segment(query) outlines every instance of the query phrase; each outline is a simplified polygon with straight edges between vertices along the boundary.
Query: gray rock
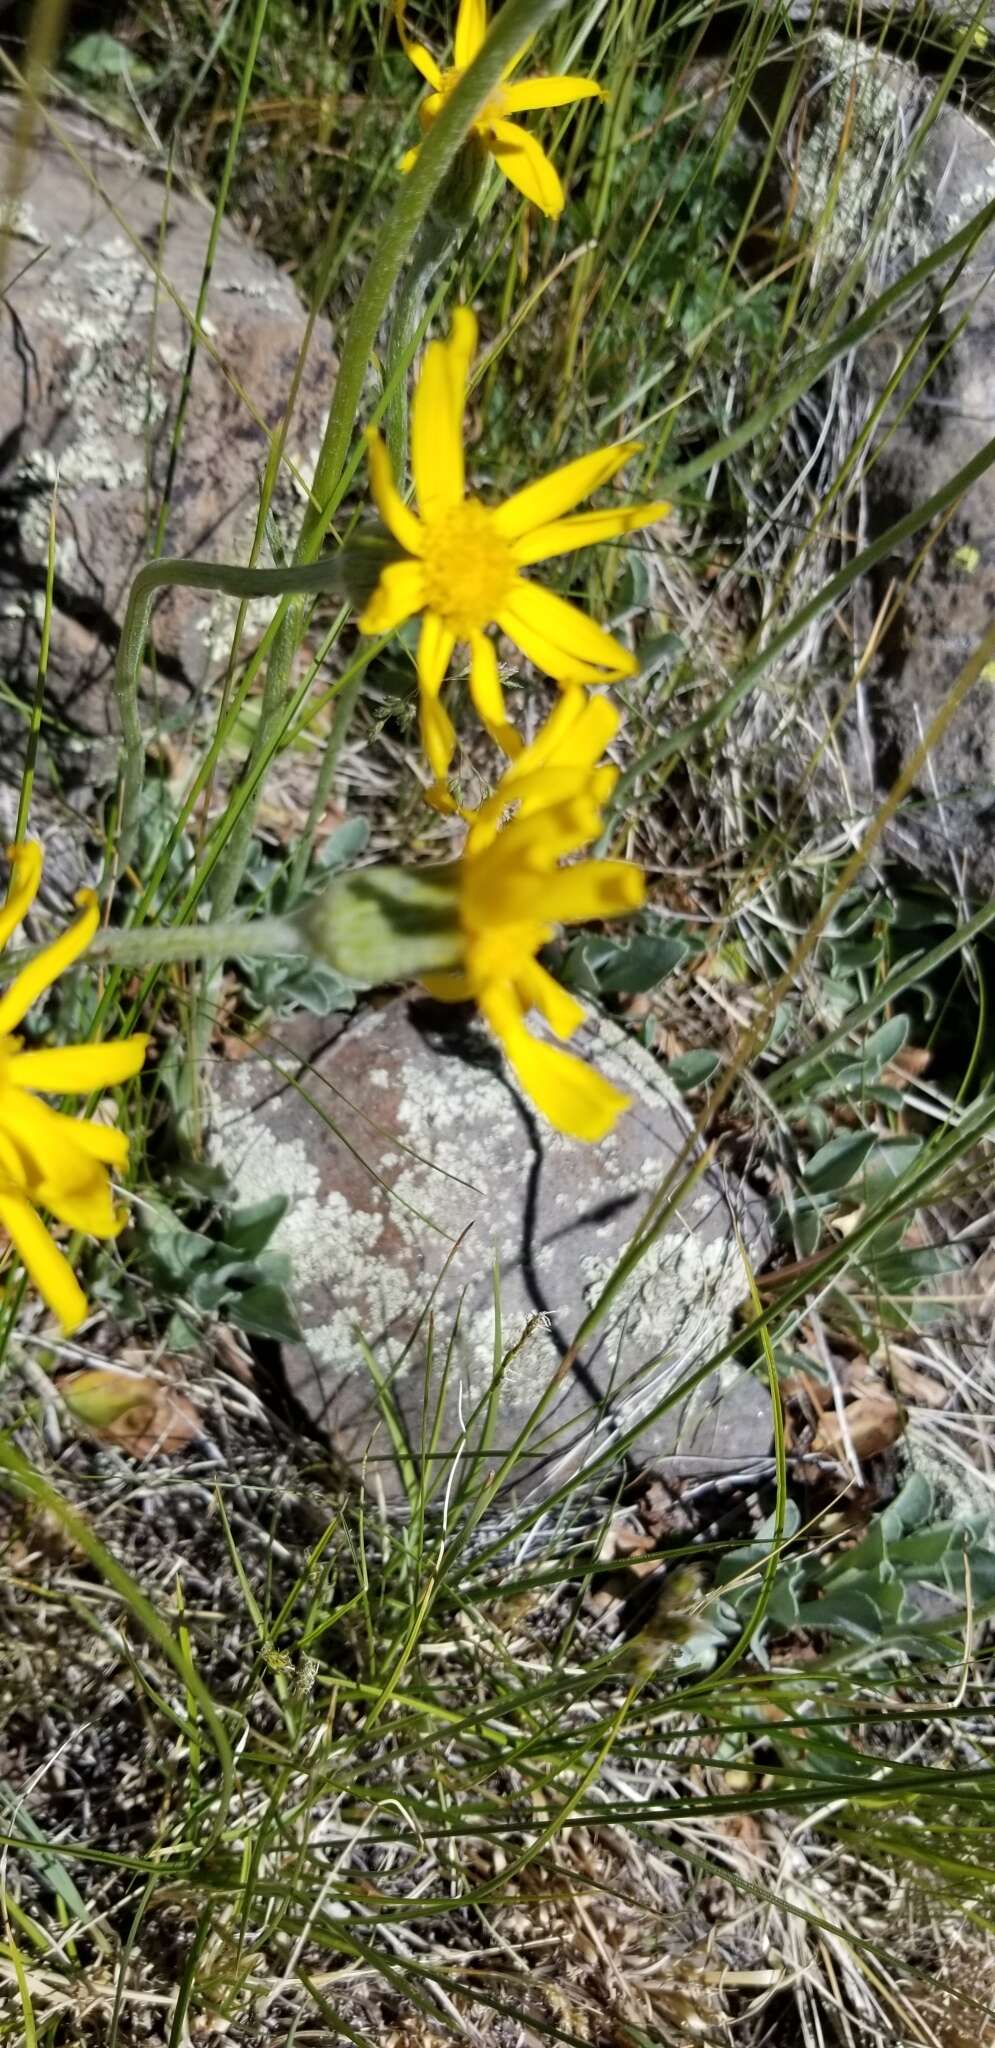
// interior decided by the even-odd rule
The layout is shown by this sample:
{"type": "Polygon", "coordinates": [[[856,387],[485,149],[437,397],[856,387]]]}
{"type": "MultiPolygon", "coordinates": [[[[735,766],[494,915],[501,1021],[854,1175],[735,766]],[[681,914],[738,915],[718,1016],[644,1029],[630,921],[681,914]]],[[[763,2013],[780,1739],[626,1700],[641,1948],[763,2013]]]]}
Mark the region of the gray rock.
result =
{"type": "MultiPolygon", "coordinates": [[[[0,98],[0,195],[19,191],[13,206],[0,200],[0,222],[8,228],[5,299],[0,305],[0,670],[11,687],[30,697],[35,682],[52,490],[58,477],[55,608],[46,702],[50,732],[88,735],[91,744],[75,747],[93,762],[92,738],[117,732],[108,684],[131,578],[150,554],[211,222],[210,209],[161,177],[101,126],[60,109],[56,118],[67,148],[43,125],[36,134],[22,178],[15,182],[15,102],[0,98]]],[[[220,237],[161,552],[244,562],[251,546],[271,433],[279,426],[305,332],[305,313],[290,281],[241,235],[225,225],[220,237]]],[[[185,707],[226,667],[237,610],[236,600],[175,590],[156,607],[157,684],[147,677],[150,717],[185,707]]],[[[275,509],[294,532],[303,496],[289,464],[309,478],[331,390],[334,366],[328,324],[317,321],[289,433],[275,509]]],[[[250,605],[246,636],[258,633],[273,607],[250,605]]]]}
{"type": "MultiPolygon", "coordinates": [[[[974,219],[995,196],[995,140],[982,125],[949,103],[933,118],[934,84],[909,65],[826,31],[815,38],[800,134],[785,174],[799,226],[821,219],[820,263],[841,277],[857,252],[870,249],[878,286],[888,284],[974,219]],[[828,225],[823,209],[835,189],[828,225]]],[[[862,539],[869,542],[941,488],[995,435],[995,228],[986,229],[955,279],[950,263],[858,354],[855,417],[868,417],[927,315],[930,329],[894,392],[886,397],[864,478],[866,524],[862,539]]],[[[968,658],[995,618],[995,472],[989,470],[964,496],[915,569],[862,684],[859,714],[849,733],[848,762],[858,802],[872,809],[910,758],[968,658]]],[[[995,692],[990,675],[975,686],[934,751],[890,834],[891,849],[966,896],[980,895],[995,885],[995,692]]],[[[863,649],[892,592],[901,591],[925,539],[923,531],[880,563],[856,594],[856,646],[863,649]]]]}
{"type": "MultiPolygon", "coordinates": [[[[861,9],[860,21],[865,44],[870,45],[878,34],[885,36],[886,46],[911,59],[918,54],[938,65],[943,53],[949,53],[968,40],[974,61],[983,72],[992,59],[989,39],[995,31],[995,8],[989,0],[981,7],[969,4],[948,5],[945,0],[886,0],[886,4],[871,4],[861,9]]],[[[854,15],[846,0],[824,0],[818,11],[819,24],[845,32],[853,29],[854,15]]],[[[813,21],[812,0],[787,0],[786,13],[793,22],[809,30],[813,21]]]]}
{"type": "Polygon", "coordinates": [[[292,1258],[294,1298],[306,1344],[284,1348],[284,1366],[296,1394],[353,1466],[367,1459],[392,1496],[398,1486],[388,1434],[378,1416],[371,1364],[389,1386],[411,1443],[427,1446],[438,1484],[485,1439],[496,1354],[506,1360],[490,1425],[489,1469],[521,1438],[514,1484],[546,1490],[646,1418],[630,1453],[635,1462],[697,1475],[745,1469],[770,1449],[766,1387],[730,1362],[692,1391],[681,1387],[728,1339],[747,1284],[729,1202],[754,1258],[765,1243],[762,1213],[745,1193],[705,1174],[633,1275],[575,1368],[560,1372],[564,1354],[686,1135],[687,1115],[652,1057],[609,1021],[590,1027],[586,1051],[635,1098],[610,1140],[595,1148],[573,1143],[548,1130],[517,1091],[495,1048],[479,1027],[423,999],[395,999],[332,1024],[296,1019],[255,1057],[213,1069],[208,1090],[212,1151],[244,1204],[285,1192],[291,1205],[272,1243],[292,1258]],[[500,1297],[501,1339],[495,1339],[494,1284],[500,1297]]]}

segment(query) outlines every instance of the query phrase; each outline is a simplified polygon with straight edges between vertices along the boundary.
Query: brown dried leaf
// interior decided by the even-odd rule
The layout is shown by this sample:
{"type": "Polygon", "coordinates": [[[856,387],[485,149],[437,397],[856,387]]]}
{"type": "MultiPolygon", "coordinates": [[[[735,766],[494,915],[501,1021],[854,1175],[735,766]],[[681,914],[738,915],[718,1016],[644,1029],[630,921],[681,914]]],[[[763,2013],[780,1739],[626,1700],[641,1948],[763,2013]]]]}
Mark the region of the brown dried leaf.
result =
{"type": "MultiPolygon", "coordinates": [[[[846,1406],[846,1420],[853,1449],[859,1460],[869,1459],[879,1455],[897,1441],[903,1432],[904,1424],[900,1409],[892,1396],[883,1388],[880,1393],[864,1393],[846,1406]]],[[[813,1454],[829,1457],[846,1468],[847,1459],[839,1419],[834,1409],[821,1415],[810,1449],[813,1454]]]]}
{"type": "Polygon", "coordinates": [[[899,1355],[893,1355],[891,1362],[891,1372],[894,1383],[904,1400],[913,1406],[940,1409],[946,1407],[950,1398],[949,1390],[939,1381],[913,1367],[899,1355]]]}
{"type": "Polygon", "coordinates": [[[58,1388],[71,1413],[98,1437],[140,1459],[157,1453],[176,1454],[200,1433],[200,1414],[186,1396],[159,1380],[106,1368],[80,1370],[59,1379],[58,1388]]]}

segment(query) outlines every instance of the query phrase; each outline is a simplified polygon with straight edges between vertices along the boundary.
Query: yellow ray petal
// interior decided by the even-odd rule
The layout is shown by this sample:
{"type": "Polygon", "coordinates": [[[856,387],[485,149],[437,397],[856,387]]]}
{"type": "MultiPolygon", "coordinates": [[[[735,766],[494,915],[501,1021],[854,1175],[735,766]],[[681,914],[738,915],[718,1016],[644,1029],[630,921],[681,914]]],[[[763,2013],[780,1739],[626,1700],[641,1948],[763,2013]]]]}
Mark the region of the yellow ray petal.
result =
{"type": "Polygon", "coordinates": [[[417,160],[419,152],[419,146],[414,146],[406,151],[399,160],[398,169],[401,174],[408,174],[417,160]]]}
{"type": "Polygon", "coordinates": [[[421,609],[425,601],[424,574],[422,563],[418,559],[392,562],[382,569],[376,586],[357,622],[361,632],[368,634],[389,633],[421,609]]]}
{"type": "Polygon", "coordinates": [[[519,490],[491,513],[494,524],[504,539],[513,541],[558,519],[609,480],[641,449],[641,442],[621,442],[578,458],[519,490]]]}
{"type": "Polygon", "coordinates": [[[75,961],[86,949],[96,932],[99,920],[96,896],[92,890],[80,890],[74,898],[82,913],[70,928],[26,966],[0,998],[0,1036],[8,1035],[16,1028],[32,1005],[75,961]]]}
{"type": "Polygon", "coordinates": [[[376,506],[387,528],[409,555],[417,556],[421,553],[423,536],[420,522],[401,496],[394,481],[390,459],[385,443],[376,428],[370,427],[365,434],[371,490],[376,506]]]}
{"type": "Polygon", "coordinates": [[[7,859],[13,864],[6,904],[0,910],[0,949],[5,945],[30,908],[37,893],[42,870],[43,856],[41,847],[32,841],[6,847],[7,859]]]}
{"type": "Polygon", "coordinates": [[[426,612],[422,621],[417,652],[417,671],[420,688],[431,697],[437,697],[448,668],[455,645],[455,635],[434,612],[426,612]]]}
{"type": "Polygon", "coordinates": [[[642,529],[665,517],[671,508],[667,501],[657,501],[648,505],[611,508],[576,514],[535,529],[524,535],[514,544],[513,553],[517,565],[522,567],[642,529]]]}
{"type": "Polygon", "coordinates": [[[564,74],[548,76],[536,76],[514,84],[505,85],[501,95],[502,108],[510,115],[571,104],[592,97],[606,97],[601,86],[594,81],[577,75],[564,74]]]}
{"type": "Polygon", "coordinates": [[[502,1044],[521,1085],[553,1126],[567,1135],[594,1143],[606,1136],[631,1101],[582,1060],[560,1048],[535,1040],[522,1023],[518,1002],[511,990],[497,986],[485,990],[478,999],[481,1010],[502,1044]]]}
{"type": "Polygon", "coordinates": [[[630,914],[645,901],[645,883],[641,871],[629,863],[591,859],[563,869],[556,866],[558,860],[590,843],[600,824],[599,814],[580,804],[553,813],[548,827],[545,818],[536,818],[527,829],[535,834],[536,846],[530,847],[523,827],[511,825],[500,835],[492,850],[475,863],[477,872],[463,883],[467,903],[478,907],[483,922],[489,917],[515,923],[541,915],[549,925],[578,923],[630,914]],[[572,812],[577,811],[574,829],[570,830],[572,812]]]}
{"type": "Polygon", "coordinates": [[[513,758],[521,752],[523,741],[506,717],[497,657],[493,644],[484,633],[476,633],[471,638],[470,693],[479,717],[491,737],[507,756],[513,758]]]}
{"type": "Polygon", "coordinates": [[[619,731],[622,720],[618,707],[608,695],[577,690],[565,692],[555,704],[544,725],[519,761],[506,771],[503,779],[510,792],[517,783],[546,768],[578,770],[592,770],[619,731]]]}
{"type": "Polygon", "coordinates": [[[443,783],[448,771],[456,743],[455,728],[438,698],[423,692],[420,701],[420,723],[423,748],[437,782],[443,783]]]}
{"type": "Polygon", "coordinates": [[[0,1194],[0,1224],[7,1232],[31,1279],[47,1305],[60,1321],[64,1335],[78,1327],[87,1313],[87,1301],[67,1261],[50,1236],[42,1221],[25,1198],[9,1191],[0,1194]]]}
{"type": "Polygon", "coordinates": [[[516,986],[520,997],[526,1008],[536,1008],[560,1039],[569,1038],[585,1020],[584,1007],[567,991],[534,959],[524,964],[516,976],[516,986]]]}
{"type": "Polygon", "coordinates": [[[523,615],[508,604],[498,616],[497,624],[527,658],[543,673],[551,677],[567,690],[579,685],[599,685],[609,680],[603,670],[573,658],[568,659],[545,634],[541,634],[523,615]]]}
{"type": "Polygon", "coordinates": [[[393,13],[400,41],[407,57],[429,84],[438,89],[441,84],[441,73],[434,57],[422,46],[414,42],[408,35],[405,22],[403,0],[393,0],[393,13]]]}
{"type": "Polygon", "coordinates": [[[409,40],[405,44],[405,52],[409,60],[426,82],[437,93],[442,85],[442,76],[440,68],[433,55],[424,46],[409,40]]]}
{"type": "Polygon", "coordinates": [[[457,69],[464,69],[473,61],[483,44],[487,29],[486,0],[460,0],[454,36],[454,62],[457,69]]]}
{"type": "Polygon", "coordinates": [[[17,1147],[0,1126],[0,1184],[11,1182],[17,1190],[27,1187],[27,1175],[24,1162],[17,1147]]]}
{"type": "Polygon", "coordinates": [[[127,1211],[115,1205],[110,1182],[96,1168],[94,1178],[86,1187],[66,1189],[56,1181],[41,1181],[33,1191],[33,1200],[37,1206],[48,1211],[61,1223],[72,1229],[82,1231],[99,1239],[111,1239],[118,1236],[127,1219],[127,1211]]]}
{"type": "Polygon", "coordinates": [[[129,1142],[127,1134],[117,1126],[103,1124],[93,1120],[64,1116],[59,1112],[53,1112],[65,1126],[68,1140],[90,1157],[114,1168],[123,1169],[128,1166],[129,1142]]]}
{"type": "Polygon", "coordinates": [[[577,923],[629,914],[645,902],[646,886],[642,871],[630,863],[622,861],[590,859],[559,870],[544,882],[544,906],[550,918],[561,924],[577,923]]]}
{"type": "Polygon", "coordinates": [[[535,138],[526,130],[513,122],[500,118],[490,121],[484,140],[486,147],[510,182],[533,204],[549,217],[557,217],[562,211],[565,201],[565,193],[557,171],[535,138]]]}
{"type": "Polygon", "coordinates": [[[11,1055],[5,1071],[15,1086],[42,1092],[83,1093],[117,1085],[137,1075],[143,1066],[149,1041],[147,1036],[139,1034],[125,1040],[27,1051],[11,1055]]]}
{"type": "Polygon", "coordinates": [[[477,322],[470,308],[460,307],[454,312],[449,340],[429,343],[413,398],[411,424],[411,459],[418,507],[423,519],[433,519],[462,501],[464,490],[462,423],[469,366],[476,346],[477,322]]]}
{"type": "MultiPolygon", "coordinates": [[[[516,906],[513,910],[503,907],[502,916],[536,915],[529,893],[540,882],[543,888],[559,860],[577,851],[597,836],[602,822],[600,807],[593,801],[585,780],[573,777],[565,801],[536,804],[528,814],[519,813],[487,841],[471,833],[468,847],[474,858],[474,888],[497,890],[500,873],[503,904],[516,906]]],[[[548,916],[544,896],[540,911],[548,916]]]]}
{"type": "Polygon", "coordinates": [[[577,607],[546,589],[520,579],[515,585],[498,621],[537,666],[544,667],[558,682],[608,682],[638,673],[638,662],[629,652],[577,607]]]}
{"type": "Polygon", "coordinates": [[[40,1099],[23,1089],[7,1085],[0,1098],[0,1118],[5,1136],[15,1143],[27,1166],[29,1181],[55,1181],[67,1190],[79,1190],[87,1187],[101,1174],[94,1148],[79,1139],[78,1132],[92,1127],[54,1110],[40,1099]]]}

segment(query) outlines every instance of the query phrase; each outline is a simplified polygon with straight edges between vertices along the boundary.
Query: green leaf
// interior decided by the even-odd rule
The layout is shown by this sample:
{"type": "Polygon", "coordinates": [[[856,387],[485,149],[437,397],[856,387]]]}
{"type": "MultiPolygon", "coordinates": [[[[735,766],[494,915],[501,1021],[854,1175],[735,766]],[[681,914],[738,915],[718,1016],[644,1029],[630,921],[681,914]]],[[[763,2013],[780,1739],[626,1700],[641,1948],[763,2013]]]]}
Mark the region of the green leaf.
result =
{"type": "Polygon", "coordinates": [[[163,1203],[156,1203],[154,1218],[147,1234],[151,1254],[167,1278],[182,1287],[188,1284],[195,1273],[210,1261],[216,1248],[208,1237],[184,1226],[163,1203]]]}
{"type": "Polygon", "coordinates": [[[313,864],[324,874],[352,862],[364,851],[369,839],[370,827],[367,819],[361,815],[345,819],[325,840],[313,864]]]}
{"type": "Polygon", "coordinates": [[[171,1316],[167,1326],[165,1340],[168,1350],[182,1353],[196,1350],[200,1341],[199,1333],[195,1326],[178,1310],[171,1316]]]}
{"type": "Polygon", "coordinates": [[[863,1047],[863,1064],[866,1069],[872,1069],[876,1077],[904,1046],[909,1035],[909,1020],[907,1016],[901,1015],[889,1019],[869,1036],[863,1047]]]}
{"type": "Polygon", "coordinates": [[[242,1329],[253,1334],[284,1342],[301,1342],[302,1334],[283,1288],[265,1282],[249,1288],[232,1299],[226,1310],[228,1319],[242,1329]]]}
{"type": "Polygon", "coordinates": [[[105,31],[95,31],[78,40],[66,53],[66,63],[92,81],[128,77],[137,83],[153,76],[150,67],[143,62],[120,40],[105,31]]]}
{"type": "Polygon", "coordinates": [[[607,936],[588,934],[571,942],[559,966],[559,976],[566,986],[591,995],[644,993],[656,986],[686,960],[695,949],[693,941],[681,933],[640,932],[621,941],[607,936]]]}
{"type": "Polygon", "coordinates": [[[927,1524],[933,1512],[935,1498],[933,1485],[923,1473],[914,1470],[907,1478],[895,1499],[883,1510],[880,1520],[888,1540],[898,1540],[905,1532],[927,1524]]]}
{"type": "Polygon", "coordinates": [[[288,1207],[288,1198],[278,1193],[255,1204],[236,1209],[226,1218],[224,1228],[224,1242],[227,1247],[247,1258],[251,1259],[264,1250],[288,1207]]]}
{"type": "Polygon", "coordinates": [[[691,1051],[668,1062],[665,1070],[669,1079],[683,1093],[687,1093],[711,1080],[721,1064],[720,1056],[716,1053],[705,1049],[691,1051]]]}
{"type": "Polygon", "coordinates": [[[26,1793],[23,1784],[16,1789],[0,1778],[0,1803],[9,1809],[11,1832],[22,1838],[24,1845],[19,1848],[18,1854],[34,1865],[38,1878],[51,1889],[67,1909],[72,1921],[77,1922],[104,1955],[112,1954],[111,1944],[96,1918],[91,1922],[90,1911],[61,1859],[57,1848],[53,1847],[34,1821],[26,1803],[26,1793]]]}
{"type": "Polygon", "coordinates": [[[874,1132],[857,1132],[833,1139],[817,1151],[804,1168],[804,1176],[810,1189],[817,1193],[827,1193],[845,1187],[860,1170],[877,1142],[874,1132]]]}
{"type": "Polygon", "coordinates": [[[900,1588],[889,1588],[883,1581],[875,1585],[846,1586],[802,1605],[799,1610],[799,1619],[803,1627],[832,1630],[859,1640],[876,1641],[886,1620],[898,1621],[901,1617],[902,1596],[900,1588]]]}
{"type": "Polygon", "coordinates": [[[893,1192],[896,1184],[917,1161],[922,1149],[923,1141],[918,1135],[894,1139],[878,1140],[864,1167],[861,1198],[867,1208],[872,1208],[893,1192]]]}
{"type": "Polygon", "coordinates": [[[831,948],[834,973],[838,975],[853,972],[876,965],[881,956],[883,939],[879,936],[870,939],[844,940],[834,943],[831,948]]]}
{"type": "Polygon", "coordinates": [[[930,1246],[890,1252],[878,1257],[873,1254],[863,1260],[872,1271],[877,1282],[883,1288],[900,1292],[909,1291],[926,1279],[940,1276],[958,1269],[963,1261],[954,1247],[930,1246]]]}

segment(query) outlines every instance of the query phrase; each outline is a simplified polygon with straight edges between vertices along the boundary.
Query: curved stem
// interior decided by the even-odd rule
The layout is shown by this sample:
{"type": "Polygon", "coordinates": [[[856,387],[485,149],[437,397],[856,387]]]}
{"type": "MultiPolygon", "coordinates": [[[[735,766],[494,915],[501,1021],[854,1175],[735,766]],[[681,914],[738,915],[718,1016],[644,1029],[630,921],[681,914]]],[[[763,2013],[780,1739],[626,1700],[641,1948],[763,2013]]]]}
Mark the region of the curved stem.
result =
{"type": "MultiPolygon", "coordinates": [[[[271,570],[247,570],[170,558],[145,565],[131,588],[114,677],[125,747],[119,861],[124,866],[134,850],[144,771],[144,744],[138,712],[138,680],[154,591],[170,583],[244,596],[278,596],[282,602],[266,675],[260,717],[245,772],[251,780],[258,763],[271,753],[284,712],[293,662],[304,627],[304,597],[339,588],[335,567],[317,559],[344,489],[343,476],[370,360],[383,317],[423,222],[476,117],[515,55],[564,4],[566,0],[506,0],[482,47],[422,141],[414,168],[403,178],[352,312],[293,566],[271,570]]],[[[216,873],[212,901],[216,915],[224,917],[234,901],[245,863],[258,799],[256,794],[242,809],[216,873]]]]}
{"type": "MultiPolygon", "coordinates": [[[[444,105],[421,144],[412,170],[400,179],[400,187],[352,311],[342,348],[340,365],[295,558],[298,563],[313,561],[328,531],[345,488],[344,472],[377,336],[403,268],[411,255],[424,220],[478,113],[497,86],[506,67],[543,24],[557,13],[566,0],[508,0],[491,25],[484,45],[444,105]]],[[[304,629],[304,607],[299,598],[285,607],[269,659],[259,720],[246,768],[247,777],[273,748],[284,717],[295,655],[304,629]]],[[[217,868],[211,903],[216,916],[226,916],[234,903],[246,862],[258,797],[244,806],[217,868]]]]}
{"type": "Polygon", "coordinates": [[[132,857],[139,819],[144,773],[145,743],[138,711],[138,686],[153,601],[159,588],[175,586],[240,597],[282,597],[289,592],[344,594],[344,564],[338,555],[305,564],[269,569],[247,569],[236,565],[167,557],[148,563],[138,572],[131,587],[116,658],[114,684],[123,739],[124,757],[118,864],[125,866],[132,857]]]}

